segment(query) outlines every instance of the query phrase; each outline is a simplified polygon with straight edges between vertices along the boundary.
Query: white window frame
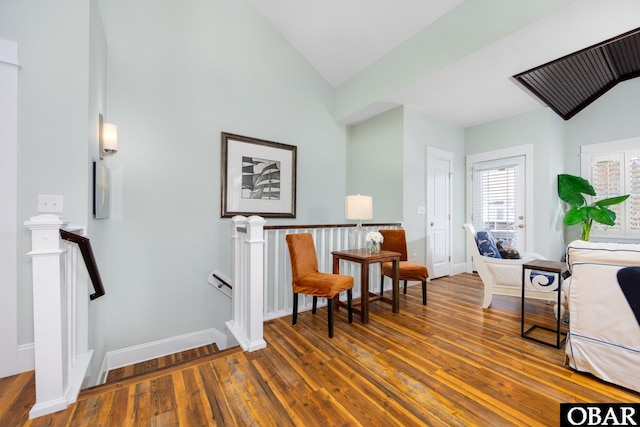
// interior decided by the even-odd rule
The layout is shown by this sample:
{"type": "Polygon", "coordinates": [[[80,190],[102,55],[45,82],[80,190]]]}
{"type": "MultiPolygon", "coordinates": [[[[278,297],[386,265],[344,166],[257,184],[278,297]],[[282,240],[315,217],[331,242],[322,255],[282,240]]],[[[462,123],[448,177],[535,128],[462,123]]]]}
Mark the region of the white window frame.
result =
{"type": "MultiPolygon", "coordinates": [[[[592,144],[581,146],[581,176],[592,183],[592,163],[593,157],[627,152],[640,150],[640,136],[628,139],[592,144]]],[[[618,241],[640,241],[640,232],[631,232],[627,230],[627,223],[622,223],[619,231],[611,229],[606,231],[593,228],[590,234],[590,240],[595,241],[611,241],[612,238],[618,241]]],[[[627,175],[625,172],[627,167],[626,156],[622,172],[624,187],[623,194],[628,194],[627,190],[627,175]]]]}

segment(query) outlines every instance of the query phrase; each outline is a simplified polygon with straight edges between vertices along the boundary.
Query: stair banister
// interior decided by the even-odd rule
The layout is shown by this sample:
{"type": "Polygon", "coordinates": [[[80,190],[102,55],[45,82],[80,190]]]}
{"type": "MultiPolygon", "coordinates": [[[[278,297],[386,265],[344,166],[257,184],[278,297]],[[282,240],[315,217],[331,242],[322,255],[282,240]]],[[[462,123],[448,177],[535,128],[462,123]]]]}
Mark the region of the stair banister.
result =
{"type": "MultiPolygon", "coordinates": [[[[32,271],[35,361],[36,402],[28,414],[31,419],[64,409],[76,400],[86,374],[93,352],[86,349],[86,329],[82,330],[84,336],[78,336],[78,328],[89,320],[85,318],[80,322],[77,318],[79,301],[76,297],[76,284],[75,271],[71,271],[69,265],[78,265],[68,254],[67,244],[61,241],[60,228],[65,224],[57,214],[40,214],[25,222],[25,226],[31,230],[32,240],[32,249],[28,254],[32,259],[32,271]]],[[[81,311],[86,318],[86,307],[81,311]]],[[[86,299],[81,299],[87,304],[86,299]]]]}
{"type": "Polygon", "coordinates": [[[245,217],[241,216],[236,216],[231,219],[232,231],[232,281],[233,285],[232,292],[232,319],[226,323],[227,329],[231,335],[245,351],[252,351],[267,347],[263,337],[263,326],[264,316],[263,312],[264,278],[264,225],[266,221],[258,216],[245,217]]]}

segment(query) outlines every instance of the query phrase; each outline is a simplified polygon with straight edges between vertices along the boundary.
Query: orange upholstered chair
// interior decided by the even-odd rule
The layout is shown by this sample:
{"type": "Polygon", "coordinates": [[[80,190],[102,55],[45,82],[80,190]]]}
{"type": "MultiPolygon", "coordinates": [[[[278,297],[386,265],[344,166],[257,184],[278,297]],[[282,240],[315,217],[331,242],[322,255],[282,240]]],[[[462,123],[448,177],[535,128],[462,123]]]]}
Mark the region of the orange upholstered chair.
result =
{"type": "MultiPolygon", "coordinates": [[[[427,267],[408,260],[405,229],[389,229],[387,230],[379,230],[383,237],[383,241],[381,244],[381,250],[393,251],[401,253],[399,268],[399,280],[404,280],[404,295],[407,291],[407,281],[410,280],[420,281],[422,285],[423,306],[427,304],[427,298],[426,281],[428,277],[428,272],[427,267]]],[[[391,262],[384,262],[381,267],[381,296],[384,289],[384,276],[393,277],[393,267],[391,262]]]]}
{"type": "Polygon", "coordinates": [[[352,290],[354,283],[353,277],[344,275],[324,273],[319,272],[314,242],[311,233],[303,233],[286,235],[286,241],[288,246],[292,269],[293,307],[292,325],[296,325],[297,321],[298,299],[298,293],[306,294],[313,296],[312,314],[316,313],[317,297],[327,298],[328,323],[328,337],[333,338],[333,300],[341,291],[347,291],[348,303],[348,319],[351,324],[353,319],[352,306],[352,290]]]}

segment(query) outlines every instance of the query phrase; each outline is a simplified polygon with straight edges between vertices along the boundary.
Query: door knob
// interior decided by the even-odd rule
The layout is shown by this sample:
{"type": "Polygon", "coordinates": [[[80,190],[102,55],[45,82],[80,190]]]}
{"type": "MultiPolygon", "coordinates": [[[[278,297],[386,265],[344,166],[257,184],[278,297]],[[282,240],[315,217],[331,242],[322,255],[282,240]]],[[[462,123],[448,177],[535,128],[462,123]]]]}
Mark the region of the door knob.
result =
{"type": "Polygon", "coordinates": [[[524,225],[523,224],[519,224],[518,227],[518,228],[522,228],[520,229],[524,228],[524,225]]]}

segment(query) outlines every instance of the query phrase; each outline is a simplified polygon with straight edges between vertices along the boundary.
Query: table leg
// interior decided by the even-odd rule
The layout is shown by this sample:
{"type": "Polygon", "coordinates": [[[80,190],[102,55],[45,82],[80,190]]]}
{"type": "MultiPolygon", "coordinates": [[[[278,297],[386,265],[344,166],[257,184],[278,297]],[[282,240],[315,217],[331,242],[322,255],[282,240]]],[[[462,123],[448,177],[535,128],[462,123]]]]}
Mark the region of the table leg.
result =
{"type": "Polygon", "coordinates": [[[522,288],[521,303],[521,337],[525,337],[524,331],[525,314],[524,316],[525,302],[525,274],[526,270],[523,265],[522,270],[522,279],[521,284],[522,288]]]}
{"type": "Polygon", "coordinates": [[[368,306],[369,302],[369,262],[363,262],[361,265],[361,322],[364,324],[368,323],[369,319],[369,310],[368,306]]]}
{"type": "Polygon", "coordinates": [[[392,295],[392,313],[399,313],[400,309],[400,303],[399,280],[399,260],[395,259],[393,262],[393,268],[394,274],[393,272],[392,295]]]}
{"type": "MultiPolygon", "coordinates": [[[[332,256],[333,262],[333,266],[332,270],[333,274],[340,274],[340,270],[339,263],[340,259],[335,255],[332,256]]],[[[340,307],[340,302],[339,295],[336,301],[337,301],[333,306],[333,310],[334,312],[338,312],[340,307]]]]}

